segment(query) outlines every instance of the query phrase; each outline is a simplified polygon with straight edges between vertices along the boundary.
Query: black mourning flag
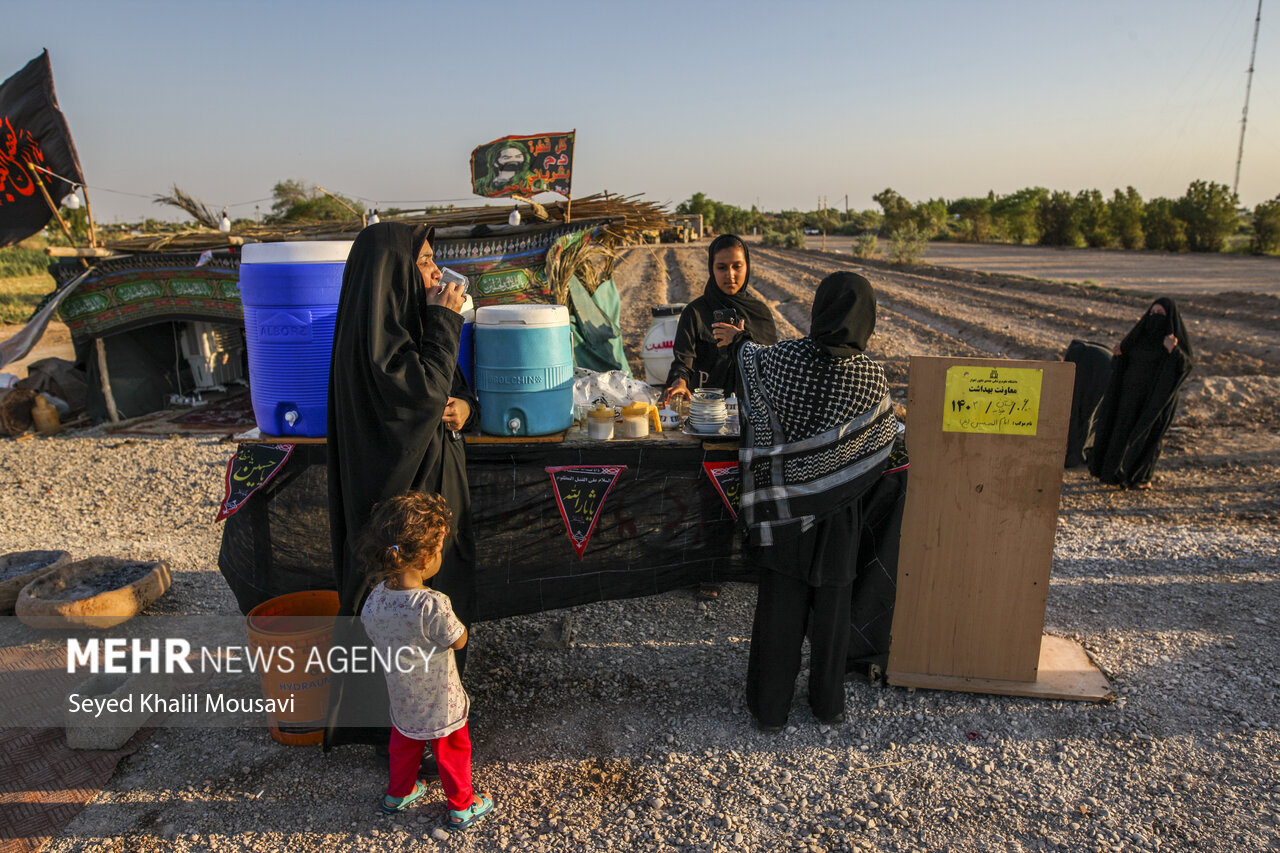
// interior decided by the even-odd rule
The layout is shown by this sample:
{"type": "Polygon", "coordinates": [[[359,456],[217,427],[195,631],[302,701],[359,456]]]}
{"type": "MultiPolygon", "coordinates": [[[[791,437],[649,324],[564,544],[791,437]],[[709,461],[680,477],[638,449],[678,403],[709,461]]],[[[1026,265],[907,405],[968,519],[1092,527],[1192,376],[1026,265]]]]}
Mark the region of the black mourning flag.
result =
{"type": "Polygon", "coordinates": [[[69,181],[84,184],[78,159],[66,122],[58,107],[53,84],[51,65],[46,51],[0,85],[0,247],[13,244],[41,230],[51,217],[52,213],[27,164],[35,164],[68,180],[59,180],[42,171],[41,178],[55,202],[74,189],[69,181]]]}

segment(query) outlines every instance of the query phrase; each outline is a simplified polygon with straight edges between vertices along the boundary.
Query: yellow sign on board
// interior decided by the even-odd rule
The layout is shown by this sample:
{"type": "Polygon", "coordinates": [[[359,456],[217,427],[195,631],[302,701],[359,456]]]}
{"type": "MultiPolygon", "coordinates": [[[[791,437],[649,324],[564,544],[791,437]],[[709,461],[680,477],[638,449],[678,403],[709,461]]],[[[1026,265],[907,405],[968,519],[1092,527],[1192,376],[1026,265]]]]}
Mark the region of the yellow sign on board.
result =
{"type": "Polygon", "coordinates": [[[967,366],[952,366],[946,373],[943,432],[957,432],[1022,435],[1036,435],[1043,371],[1039,369],[967,366]]]}

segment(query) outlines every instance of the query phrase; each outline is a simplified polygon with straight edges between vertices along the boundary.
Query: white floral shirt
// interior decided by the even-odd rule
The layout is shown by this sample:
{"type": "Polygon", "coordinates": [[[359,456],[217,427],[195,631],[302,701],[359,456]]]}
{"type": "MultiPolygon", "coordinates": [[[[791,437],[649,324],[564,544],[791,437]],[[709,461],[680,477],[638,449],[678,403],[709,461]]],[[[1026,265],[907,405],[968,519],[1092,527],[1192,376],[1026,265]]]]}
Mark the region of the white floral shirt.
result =
{"type": "Polygon", "coordinates": [[[454,614],[448,596],[431,589],[393,590],[381,583],[370,592],[361,612],[361,620],[375,647],[383,654],[394,653],[393,664],[386,673],[392,723],[406,738],[433,739],[444,737],[466,724],[470,702],[460,682],[451,645],[463,635],[464,627],[454,614]]]}

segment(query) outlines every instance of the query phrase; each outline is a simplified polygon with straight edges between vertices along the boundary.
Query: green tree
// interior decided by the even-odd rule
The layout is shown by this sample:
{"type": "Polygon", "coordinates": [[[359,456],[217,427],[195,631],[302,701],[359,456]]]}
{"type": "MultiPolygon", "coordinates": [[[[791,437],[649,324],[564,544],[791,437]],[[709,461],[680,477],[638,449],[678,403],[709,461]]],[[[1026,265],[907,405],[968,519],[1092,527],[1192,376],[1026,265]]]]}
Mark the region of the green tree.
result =
{"type": "Polygon", "coordinates": [[[1146,246],[1150,249],[1172,251],[1185,251],[1187,247],[1186,226],[1176,213],[1176,204],[1173,200],[1158,197],[1150,200],[1145,205],[1143,217],[1143,227],[1146,246]]]}
{"type": "Polygon", "coordinates": [[[994,192],[985,197],[963,198],[952,201],[948,208],[948,212],[958,219],[959,239],[970,242],[984,242],[996,239],[996,231],[992,214],[992,208],[994,201],[994,192]]]}
{"type": "Polygon", "coordinates": [[[1103,195],[1098,189],[1079,191],[1074,200],[1075,216],[1080,228],[1080,232],[1087,246],[1094,248],[1101,248],[1113,245],[1115,241],[1110,218],[1110,210],[1103,195]]]}
{"type": "Polygon", "coordinates": [[[934,237],[946,226],[948,219],[947,205],[943,199],[932,199],[927,202],[918,202],[912,210],[912,218],[921,234],[927,239],[934,237]]]}
{"type": "Polygon", "coordinates": [[[1083,241],[1074,198],[1068,191],[1053,191],[1040,208],[1039,220],[1041,233],[1040,244],[1058,246],[1081,246],[1083,241]]]}
{"type": "Polygon", "coordinates": [[[1280,250],[1280,194],[1274,199],[1261,203],[1255,207],[1253,215],[1253,238],[1251,244],[1251,250],[1256,254],[1272,253],[1280,250]]]}
{"type": "Polygon", "coordinates": [[[1120,246],[1125,249],[1141,249],[1144,244],[1143,217],[1145,206],[1142,198],[1133,186],[1129,186],[1123,194],[1119,189],[1114,190],[1113,198],[1108,202],[1112,229],[1120,246]]]}
{"type": "Polygon", "coordinates": [[[274,199],[271,209],[272,215],[278,218],[286,218],[285,213],[293,206],[314,196],[314,190],[309,189],[307,184],[300,180],[290,179],[275,184],[272,189],[272,194],[274,199]]]}
{"type": "Polygon", "coordinates": [[[996,198],[989,208],[997,230],[1016,243],[1037,243],[1041,237],[1040,221],[1040,208],[1050,196],[1049,191],[1042,187],[1021,189],[1013,194],[996,198]]]}
{"type": "Polygon", "coordinates": [[[891,188],[887,188],[872,197],[880,205],[884,213],[884,227],[891,232],[901,229],[912,218],[912,205],[906,199],[891,188]]]}
{"type": "Polygon", "coordinates": [[[300,180],[292,179],[277,183],[273,188],[272,214],[268,218],[272,221],[326,221],[345,220],[360,216],[365,210],[361,203],[341,196],[331,197],[314,188],[308,189],[308,184],[300,180]]]}
{"type": "Polygon", "coordinates": [[[1237,211],[1238,198],[1227,185],[1197,180],[1190,184],[1185,195],[1176,201],[1176,214],[1186,225],[1186,236],[1188,248],[1192,251],[1207,252],[1218,252],[1222,250],[1227,238],[1238,228],[1239,218],[1237,211]]]}

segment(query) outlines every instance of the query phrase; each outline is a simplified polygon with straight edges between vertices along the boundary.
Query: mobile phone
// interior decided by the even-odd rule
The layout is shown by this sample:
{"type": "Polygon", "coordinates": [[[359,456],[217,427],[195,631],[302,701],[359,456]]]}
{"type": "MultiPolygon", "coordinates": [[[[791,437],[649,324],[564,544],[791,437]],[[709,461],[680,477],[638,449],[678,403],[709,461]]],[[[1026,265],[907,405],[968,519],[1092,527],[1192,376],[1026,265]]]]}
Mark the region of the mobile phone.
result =
{"type": "Polygon", "coordinates": [[[713,312],[713,322],[736,325],[741,317],[737,310],[733,308],[715,309],[713,312]]]}

